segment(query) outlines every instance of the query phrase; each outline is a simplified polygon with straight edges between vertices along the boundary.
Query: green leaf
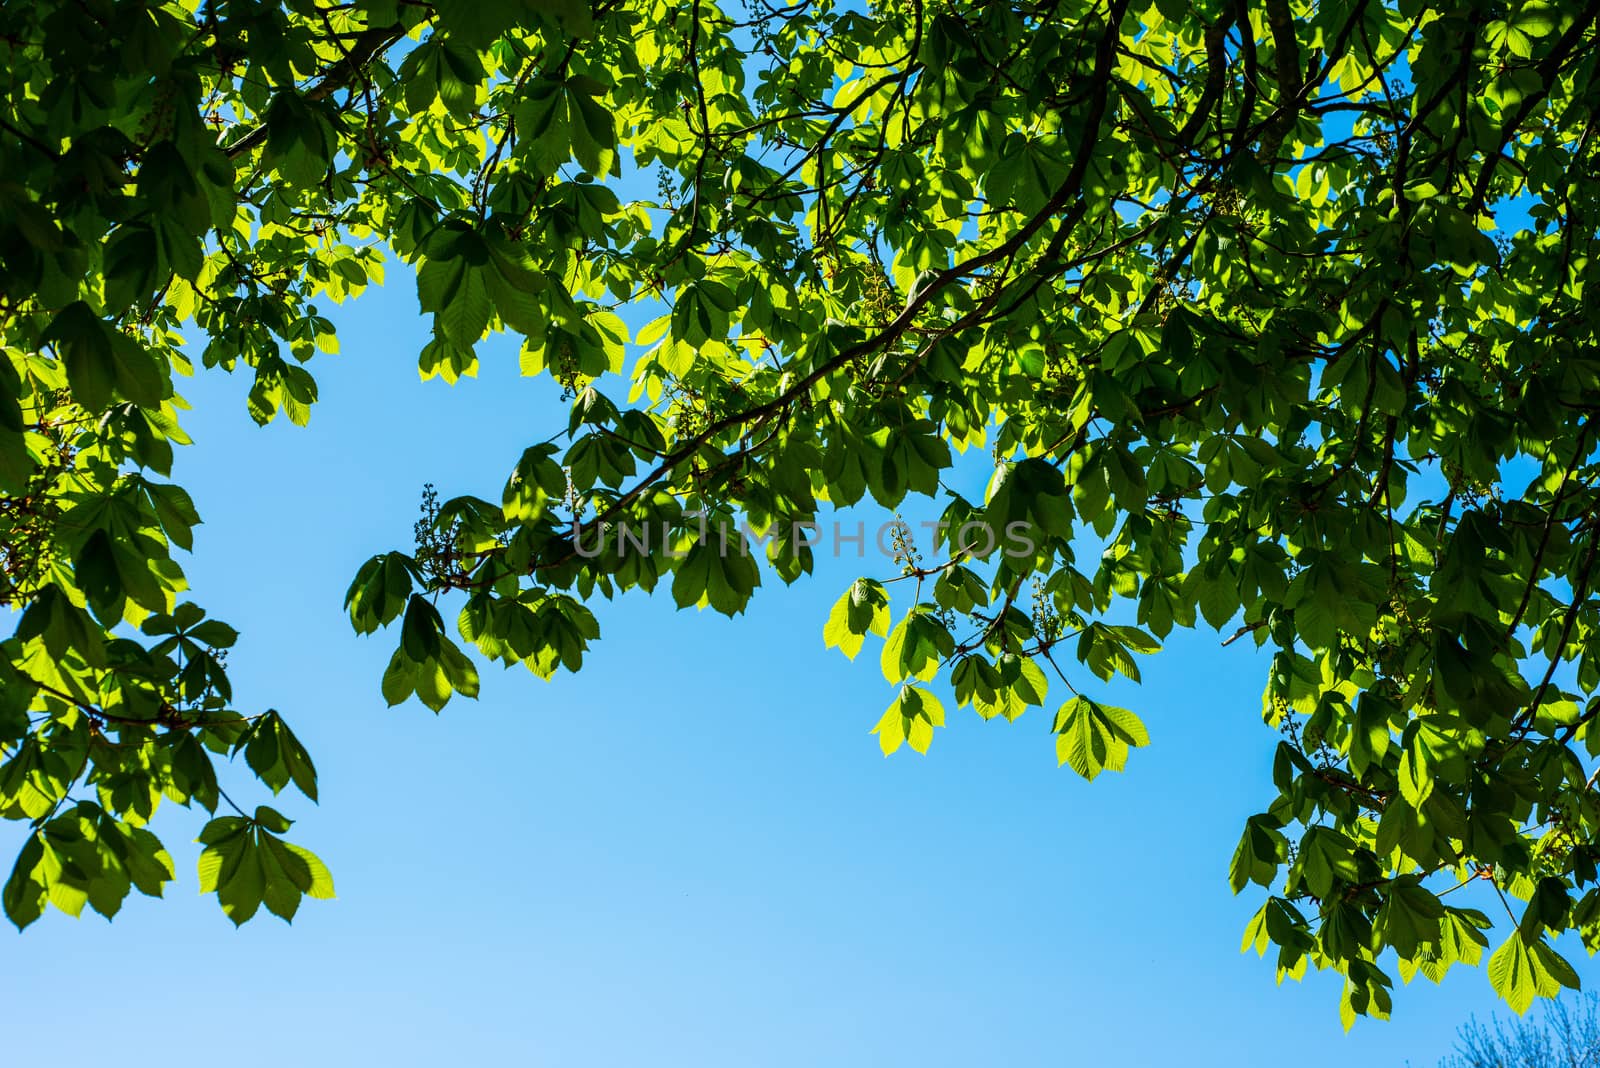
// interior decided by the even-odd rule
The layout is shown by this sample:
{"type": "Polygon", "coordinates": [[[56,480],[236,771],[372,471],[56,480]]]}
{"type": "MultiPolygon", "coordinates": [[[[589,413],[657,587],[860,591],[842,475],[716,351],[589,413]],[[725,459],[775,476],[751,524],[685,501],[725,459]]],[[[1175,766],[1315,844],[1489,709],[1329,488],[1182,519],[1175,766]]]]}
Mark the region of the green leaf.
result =
{"type": "Polygon", "coordinates": [[[1419,884],[1417,878],[1410,877],[1393,882],[1385,893],[1374,924],[1375,935],[1384,943],[1394,948],[1402,958],[1412,958],[1422,949],[1435,946],[1441,938],[1441,921],[1445,912],[1437,897],[1419,884]]]}
{"type": "Polygon", "coordinates": [[[890,620],[887,597],[880,583],[866,579],[858,579],[834,605],[824,629],[824,642],[826,646],[839,648],[849,659],[854,659],[861,649],[866,634],[873,633],[881,636],[887,634],[890,620]]]}
{"type": "Polygon", "coordinates": [[[933,616],[920,607],[913,609],[889,632],[880,658],[883,672],[888,681],[897,683],[909,678],[929,680],[936,674],[943,659],[953,651],[954,641],[948,630],[933,616]]]}
{"type": "Polygon", "coordinates": [[[727,522],[711,527],[707,536],[697,538],[678,567],[672,585],[673,597],[680,608],[709,605],[717,611],[730,617],[741,613],[756,587],[760,586],[760,572],[739,533],[727,522]]]}
{"type": "Polygon", "coordinates": [[[44,856],[43,846],[39,834],[30,835],[19,852],[3,891],[3,904],[7,916],[21,931],[41,917],[48,895],[46,888],[38,880],[35,874],[44,856]]]}
{"type": "Polygon", "coordinates": [[[494,308],[486,278],[494,273],[473,265],[463,255],[446,259],[428,259],[418,271],[418,290],[422,311],[435,313],[438,326],[444,337],[457,346],[468,349],[478,343],[488,326],[494,308]]]}
{"type": "Polygon", "coordinates": [[[913,686],[904,686],[872,731],[878,738],[880,747],[886,757],[906,742],[919,753],[926,753],[931,743],[934,728],[944,726],[944,711],[937,699],[924,689],[913,686]]]}
{"type": "Polygon", "coordinates": [[[1251,882],[1270,888],[1276,879],[1278,872],[1288,853],[1288,844],[1270,816],[1264,814],[1249,818],[1234,854],[1230,868],[1229,881],[1235,895],[1251,882]]]}
{"type": "Polygon", "coordinates": [[[44,335],[61,353],[74,399],[89,411],[99,411],[108,406],[114,391],[129,400],[148,407],[159,405],[164,388],[162,377],[153,360],[137,342],[116,332],[81,300],[61,309],[44,335]]]}
{"type": "Polygon", "coordinates": [[[1536,997],[1555,998],[1563,986],[1577,989],[1579,982],[1571,967],[1541,940],[1527,941],[1519,930],[1513,933],[1492,955],[1488,963],[1488,974],[1494,990],[1519,1015],[1525,1013],[1536,997]]]}
{"type": "Polygon", "coordinates": [[[1076,695],[1058,710],[1054,727],[1059,764],[1069,764],[1076,773],[1091,781],[1104,770],[1123,771],[1130,747],[1141,747],[1148,744],[1148,734],[1139,718],[1128,710],[1105,705],[1076,695]]]}

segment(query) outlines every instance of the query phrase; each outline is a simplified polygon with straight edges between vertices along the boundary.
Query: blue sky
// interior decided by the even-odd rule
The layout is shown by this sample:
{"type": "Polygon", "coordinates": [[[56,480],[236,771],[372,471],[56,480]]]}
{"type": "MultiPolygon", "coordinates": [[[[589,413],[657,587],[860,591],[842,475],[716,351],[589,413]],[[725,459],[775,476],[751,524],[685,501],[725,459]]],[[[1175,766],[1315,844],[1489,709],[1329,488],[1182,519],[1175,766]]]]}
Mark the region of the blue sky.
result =
{"type": "MultiPolygon", "coordinates": [[[[855,665],[821,645],[826,610],[854,576],[891,574],[885,561],[819,558],[818,575],[792,589],[770,582],[737,622],[639,595],[596,607],[604,632],[581,675],[544,684],[523,670],[486,669],[480,702],[454,701],[438,718],[415,703],[387,710],[377,687],[395,635],[354,636],[340,607],[344,586],[368,554],[408,544],[422,483],[493,498],[520,450],[565,422],[551,384],[518,379],[513,354],[491,347],[480,380],[419,383],[414,358],[426,335],[411,287],[397,280],[337,313],[344,353],[315,360],[322,396],[309,428],[253,426],[242,405],[247,381],[209,371],[185,390],[196,404],[175,477],[192,491],[206,521],[187,567],[197,600],[244,633],[230,663],[241,708],[280,708],[319,762],[322,806],[285,793],[278,806],[299,822],[291,835],[330,862],[339,900],[307,903],[292,927],[264,915],[237,932],[196,885],[197,816],[167,805],[156,822],[180,866],[166,903],[133,897],[115,924],[51,914],[24,935],[2,934],[12,1005],[25,1007],[3,1042],[9,1063],[44,1053],[137,1068],[201,1053],[240,1068],[284,1064],[814,1065],[1143,1064],[1434,1064],[1462,1020],[1495,1007],[1481,969],[1397,990],[1396,1019],[1341,1032],[1332,977],[1276,987],[1268,964],[1237,953],[1242,927],[1260,899],[1230,895],[1225,870],[1244,818],[1267,804],[1273,734],[1258,718],[1264,661],[1245,641],[1223,649],[1212,632],[1176,633],[1165,652],[1143,662],[1146,684],[1098,691],[1144,716],[1154,744],[1091,785],[1056,765],[1047,716],[1035,708],[1011,726],[955,710],[927,756],[882,757],[868,731],[891,699],[871,645],[855,665]]],[[[239,786],[241,805],[268,800],[263,788],[239,786]]],[[[1586,979],[1597,971],[1568,947],[1586,979]]]]}

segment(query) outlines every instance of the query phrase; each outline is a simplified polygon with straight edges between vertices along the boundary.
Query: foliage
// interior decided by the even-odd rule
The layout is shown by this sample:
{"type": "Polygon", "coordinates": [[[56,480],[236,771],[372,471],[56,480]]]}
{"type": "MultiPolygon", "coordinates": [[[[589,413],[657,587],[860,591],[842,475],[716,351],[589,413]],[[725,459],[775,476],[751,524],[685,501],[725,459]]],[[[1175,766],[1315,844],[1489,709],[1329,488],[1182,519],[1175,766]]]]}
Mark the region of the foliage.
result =
{"type": "MultiPolygon", "coordinates": [[[[599,634],[595,597],[667,585],[675,602],[737,615],[766,580],[797,581],[814,563],[802,525],[838,506],[934,498],[945,519],[931,560],[901,545],[899,573],[856,583],[827,620],[825,639],[853,657],[875,636],[895,698],[875,729],[882,748],[927,749],[952,706],[1010,719],[1053,705],[1059,759],[1086,777],[1121,768],[1148,736],[1140,718],[1095,696],[1178,628],[1205,625],[1272,648],[1263,717],[1281,732],[1271,790],[1241,836],[1230,881],[1268,891],[1245,939],[1293,977],[1312,966],[1344,975],[1343,1014],[1387,1014],[1392,980],[1478,962],[1516,1009],[1577,979],[1549,939],[1568,930],[1600,943],[1594,781],[1600,665],[1597,304],[1586,288],[1600,193],[1592,136],[1598,3],[1076,0],[1047,4],[912,0],[723,8],[711,0],[251,2],[39,0],[0,12],[10,88],[0,118],[0,546],[4,600],[21,613],[0,665],[0,806],[31,829],[4,901],[19,925],[54,904],[114,911],[129,886],[158,893],[173,869],[145,824],[162,797],[216,809],[215,756],[240,756],[268,787],[315,792],[312,763],[281,718],[235,713],[222,659],[234,634],[179,598],[197,509],[170,477],[191,361],[250,377],[249,414],[305,422],[317,392],[306,362],[338,347],[323,306],[361,292],[397,258],[433,328],[419,371],[451,380],[474,373],[487,334],[520,336],[522,371],[559,380],[573,403],[567,427],[515,459],[503,492],[431,503],[414,550],[374,556],[346,596],[357,631],[400,630],[382,692],[437,708],[480,687],[471,654],[549,675],[579,669],[599,634]],[[1513,923],[1490,950],[1488,916],[1444,894],[1475,882],[1513,923]],[[989,455],[994,475],[982,495],[959,492],[951,471],[989,455]],[[1019,534],[1024,552],[966,538],[973,527],[1019,534]],[[629,532],[666,530],[642,551],[629,532]]],[[[234,919],[326,890],[320,867],[277,840],[284,819],[265,808],[212,822],[201,869],[234,919]]]]}

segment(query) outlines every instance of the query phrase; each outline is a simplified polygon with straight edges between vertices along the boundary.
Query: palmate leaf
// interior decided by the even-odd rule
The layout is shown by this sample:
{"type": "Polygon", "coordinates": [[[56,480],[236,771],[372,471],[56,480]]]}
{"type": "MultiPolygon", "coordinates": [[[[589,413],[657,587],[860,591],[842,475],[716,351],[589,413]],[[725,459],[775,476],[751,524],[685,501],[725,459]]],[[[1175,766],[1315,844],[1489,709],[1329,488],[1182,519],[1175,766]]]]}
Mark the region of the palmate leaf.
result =
{"type": "Polygon", "coordinates": [[[418,271],[418,289],[422,310],[436,314],[439,328],[445,337],[458,346],[469,349],[480,340],[490,321],[494,308],[490,298],[488,279],[493,269],[475,265],[464,254],[451,259],[431,259],[418,271]]]}
{"type": "Polygon", "coordinates": [[[1457,963],[1477,965],[1489,941],[1481,931],[1492,926],[1488,918],[1476,910],[1447,908],[1440,924],[1440,938],[1437,948],[1421,947],[1410,962],[1401,960],[1401,976],[1408,981],[1412,977],[1409,968],[1414,967],[1434,983],[1440,982],[1450,967],[1457,963]]]}
{"type": "Polygon", "coordinates": [[[1264,887],[1271,887],[1288,852],[1288,844],[1277,823],[1270,815],[1263,814],[1249,819],[1231,862],[1229,879],[1234,892],[1238,893],[1250,883],[1254,882],[1264,887]]]}
{"type": "Polygon", "coordinates": [[[975,711],[985,720],[999,716],[1012,722],[1032,706],[1042,706],[1048,694],[1049,684],[1042,668],[1032,659],[1007,653],[1002,655],[992,668],[982,657],[967,657],[952,675],[958,702],[965,705],[970,700],[975,711]]]}
{"type": "Polygon", "coordinates": [[[126,824],[92,802],[79,802],[47,821],[25,842],[3,890],[3,904],[7,916],[20,930],[40,918],[47,903],[72,916],[79,916],[86,905],[108,919],[116,916],[131,889],[158,898],[174,874],[171,860],[152,833],[126,824]]]}
{"type": "Polygon", "coordinates": [[[881,584],[867,579],[858,579],[834,605],[823,632],[825,646],[837,648],[852,660],[858,654],[868,633],[884,636],[888,634],[890,619],[887,597],[881,584]]]}
{"type": "Polygon", "coordinates": [[[1572,967],[1541,939],[1527,941],[1520,931],[1512,934],[1491,956],[1488,963],[1488,975],[1495,990],[1519,1015],[1525,1013],[1536,997],[1553,998],[1564,988],[1578,989],[1580,983],[1572,967]]]}
{"type": "MultiPolygon", "coordinates": [[[[485,70],[478,51],[448,37],[434,37],[412,50],[400,67],[399,72],[406,105],[413,112],[426,111],[435,101],[458,120],[465,118],[476,100],[478,88],[485,76],[485,70]]],[[[463,11],[483,6],[457,3],[455,7],[463,11]]]]}
{"type": "Polygon", "coordinates": [[[919,607],[911,612],[889,631],[880,657],[883,674],[892,684],[910,678],[926,680],[933,678],[943,658],[953,650],[954,642],[948,630],[931,614],[919,607]]]}
{"type": "Polygon", "coordinates": [[[931,743],[934,728],[945,726],[944,711],[939,701],[927,690],[914,686],[904,686],[900,691],[895,701],[879,720],[871,732],[877,735],[880,747],[885,756],[892,754],[903,744],[907,743],[919,753],[926,753],[931,743]]]}
{"type": "Polygon", "coordinates": [[[1104,770],[1121,771],[1125,768],[1129,747],[1142,747],[1149,744],[1149,736],[1142,722],[1135,714],[1125,709],[1105,705],[1078,695],[1063,705],[1056,715],[1055,727],[1058,763],[1069,764],[1076,773],[1091,781],[1104,770]]]}
{"type": "Polygon", "coordinates": [[[741,613],[756,587],[760,586],[760,572],[740,531],[723,521],[712,525],[704,536],[696,535],[675,573],[672,585],[672,596],[680,608],[709,606],[730,617],[741,613]]]}
{"type": "Polygon", "coordinates": [[[99,411],[109,404],[114,393],[145,406],[159,406],[163,390],[162,376],[155,361],[132,339],[115,332],[84,302],[78,301],[59,311],[44,336],[61,353],[74,398],[88,411],[99,411]]]}
{"type": "Polygon", "coordinates": [[[1445,913],[1437,897],[1412,879],[1401,879],[1391,885],[1377,914],[1374,929],[1378,937],[1394,948],[1400,957],[1407,959],[1415,957],[1420,949],[1434,949],[1441,939],[1441,921],[1445,913]]]}
{"type": "Polygon", "coordinates": [[[198,866],[201,893],[215,893],[229,919],[239,926],[253,917],[264,903],[269,912],[287,921],[292,920],[303,896],[330,898],[334,895],[333,881],[322,861],[309,851],[278,838],[292,823],[270,807],[259,806],[252,817],[237,816],[215,818],[202,830],[199,841],[205,845],[198,866]]]}

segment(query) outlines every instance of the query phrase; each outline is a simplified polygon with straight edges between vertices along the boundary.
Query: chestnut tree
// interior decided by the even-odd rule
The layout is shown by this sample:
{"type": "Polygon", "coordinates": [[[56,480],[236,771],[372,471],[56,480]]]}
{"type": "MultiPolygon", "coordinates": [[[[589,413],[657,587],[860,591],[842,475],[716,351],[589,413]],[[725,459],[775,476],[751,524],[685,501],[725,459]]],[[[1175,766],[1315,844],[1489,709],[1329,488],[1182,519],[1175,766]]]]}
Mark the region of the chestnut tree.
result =
{"type": "Polygon", "coordinates": [[[635,590],[738,615],[763,583],[804,581],[814,562],[806,524],[862,501],[891,513],[913,494],[943,513],[936,554],[901,557],[846,589],[824,624],[825,640],[853,658],[871,643],[890,688],[874,732],[884,750],[924,750],[958,707],[1011,720],[1040,705],[1062,764],[1091,779],[1151,741],[1139,716],[1096,693],[1179,628],[1206,627],[1272,651],[1260,712],[1281,737],[1260,812],[1247,818],[1228,877],[1263,901],[1244,938],[1288,976],[1329,968],[1344,976],[1344,1017],[1388,1014],[1392,980],[1485,961],[1492,984],[1517,1010],[1578,980],[1551,940],[1568,930],[1600,945],[1597,765],[1600,668],[1600,354],[1590,265],[1600,253],[1599,2],[1364,0],[795,0],[33,0],[0,6],[0,593],[14,624],[0,648],[0,814],[27,827],[2,903],[19,927],[56,908],[114,913],[131,889],[159,895],[175,864],[152,829],[162,800],[208,809],[198,871],[235,923],[333,892],[331,877],[272,806],[236,806],[218,785],[217,761],[238,758],[268,790],[317,795],[314,763],[283,717],[231,692],[224,661],[237,633],[190,601],[181,564],[200,514],[180,484],[185,380],[198,373],[248,376],[250,417],[305,422],[317,397],[313,366],[338,349],[326,308],[381,282],[412,286],[433,335],[417,357],[423,377],[472,375],[488,335],[515,335],[523,373],[560,382],[571,418],[427,512],[415,545],[373,556],[346,593],[354,630],[399,637],[381,692],[435,709],[478,692],[482,662],[576,672],[602,632],[597,599],[635,590]],[[956,464],[993,468],[981,495],[953,488],[956,464]],[[1026,552],[1004,551],[971,531],[1020,531],[1026,552]],[[760,552],[722,551],[748,527],[760,552]],[[627,535],[666,530],[641,552],[627,535]]]}

